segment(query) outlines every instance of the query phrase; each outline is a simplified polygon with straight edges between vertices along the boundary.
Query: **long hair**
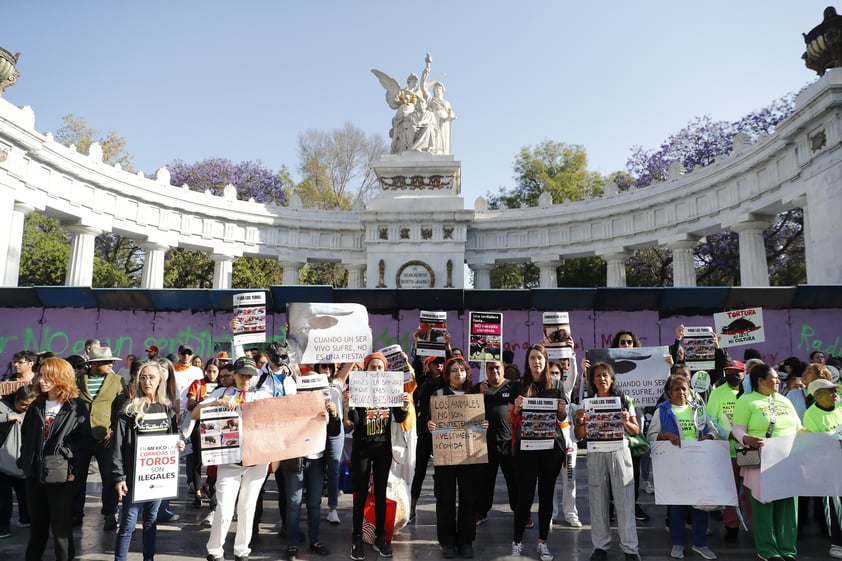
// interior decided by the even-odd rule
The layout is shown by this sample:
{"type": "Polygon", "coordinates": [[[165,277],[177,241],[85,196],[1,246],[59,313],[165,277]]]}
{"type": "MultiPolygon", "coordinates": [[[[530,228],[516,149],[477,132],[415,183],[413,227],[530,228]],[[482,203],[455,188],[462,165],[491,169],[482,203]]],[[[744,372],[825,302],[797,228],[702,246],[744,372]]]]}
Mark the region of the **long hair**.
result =
{"type": "Polygon", "coordinates": [[[762,362],[756,364],[751,368],[749,376],[750,376],[751,386],[754,391],[758,391],[758,383],[759,379],[766,379],[773,370],[771,366],[762,362]]]}
{"type": "MultiPolygon", "coordinates": [[[[221,371],[220,366],[219,359],[215,358],[212,358],[205,362],[203,368],[203,373],[206,374],[210,366],[215,366],[217,369],[217,378],[221,371]]],[[[207,376],[204,377],[207,379],[207,376]]]]}
{"type": "Polygon", "coordinates": [[[547,349],[541,344],[533,344],[527,347],[523,373],[521,377],[520,388],[520,394],[527,396],[534,396],[543,391],[551,389],[556,385],[549,375],[549,363],[547,349]],[[529,357],[532,351],[538,352],[544,357],[545,361],[544,368],[539,374],[539,379],[537,382],[533,379],[529,361],[529,357]]]}
{"type": "Polygon", "coordinates": [[[462,389],[466,393],[471,393],[473,388],[472,381],[472,373],[470,365],[463,359],[453,357],[446,362],[443,375],[445,383],[448,387],[450,384],[450,370],[453,365],[460,365],[466,370],[466,379],[462,389]]]}
{"type": "Polygon", "coordinates": [[[148,361],[142,365],[133,384],[134,397],[126,404],[125,410],[126,414],[135,417],[135,425],[137,426],[151,403],[150,399],[144,395],[141,385],[140,378],[146,370],[158,375],[159,381],[156,393],[156,401],[162,405],[169,406],[171,402],[167,394],[168,371],[163,365],[155,361],[148,361]]]}
{"type": "Polygon", "coordinates": [[[593,396],[597,394],[597,393],[594,383],[594,379],[595,371],[599,368],[605,369],[611,377],[611,383],[608,390],[608,395],[619,397],[623,400],[624,396],[623,392],[616,387],[616,376],[612,366],[608,363],[604,362],[596,362],[598,363],[592,364],[587,374],[589,390],[593,396]]]}
{"type": "Polygon", "coordinates": [[[167,395],[170,402],[175,401],[178,394],[175,375],[174,366],[172,361],[166,358],[160,358],[156,361],[161,367],[167,371],[167,377],[163,379],[166,383],[167,395]]]}
{"type": "MultiPolygon", "coordinates": [[[[54,384],[54,390],[58,401],[62,403],[79,396],[79,390],[75,378],[75,373],[71,364],[62,358],[53,356],[53,357],[42,358],[39,362],[39,366],[38,375],[50,381],[54,384]]],[[[36,393],[39,399],[48,399],[47,393],[41,391],[40,384],[36,384],[36,393]]]]}
{"type": "Polygon", "coordinates": [[[628,335],[632,338],[633,342],[633,347],[642,347],[641,343],[638,337],[634,332],[627,330],[617,331],[614,336],[612,340],[611,348],[620,348],[619,342],[621,335],[628,335]]]}

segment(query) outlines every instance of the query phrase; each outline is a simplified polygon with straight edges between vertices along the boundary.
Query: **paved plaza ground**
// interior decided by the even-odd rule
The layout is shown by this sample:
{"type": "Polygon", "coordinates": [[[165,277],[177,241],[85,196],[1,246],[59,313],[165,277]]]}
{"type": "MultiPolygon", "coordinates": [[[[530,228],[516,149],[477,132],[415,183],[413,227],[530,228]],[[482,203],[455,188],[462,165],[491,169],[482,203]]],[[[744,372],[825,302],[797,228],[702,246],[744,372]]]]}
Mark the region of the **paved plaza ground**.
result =
{"type": "MultiPolygon", "coordinates": [[[[206,555],[205,544],[210,530],[200,525],[208,510],[207,504],[197,510],[183,497],[172,502],[172,509],[182,517],[179,522],[158,525],[158,561],[204,560],[206,555]]],[[[442,559],[441,551],[436,544],[435,509],[432,482],[433,467],[430,466],[419,505],[417,525],[405,527],[395,538],[393,544],[395,560],[442,559]]],[[[580,451],[577,479],[579,487],[578,507],[584,527],[580,529],[558,526],[552,528],[548,543],[557,561],[587,561],[592,549],[589,530],[589,514],[586,483],[586,454],[580,451]]],[[[505,499],[505,486],[500,475],[494,509],[490,514],[488,523],[477,528],[474,558],[482,560],[510,559],[512,515],[505,499]]],[[[89,491],[84,522],[81,528],[76,528],[77,558],[81,560],[102,561],[113,559],[114,532],[103,532],[98,499],[99,487],[97,474],[89,478],[89,491]]],[[[253,540],[252,560],[285,560],[286,540],[278,536],[280,520],[277,508],[277,495],[274,480],[270,479],[266,487],[266,508],[259,535],[253,540]]],[[[664,528],[665,507],[654,505],[654,496],[641,494],[641,504],[651,516],[651,521],[637,523],[642,560],[669,560],[670,540],[664,528]]],[[[351,495],[341,495],[339,509],[341,524],[333,527],[324,520],[321,529],[322,540],[330,550],[330,556],[324,557],[310,553],[305,544],[299,551],[298,558],[307,561],[321,559],[350,559],[351,495]]],[[[722,523],[712,520],[709,544],[722,561],[757,559],[750,534],[741,533],[737,544],[724,544],[722,523]]],[[[799,560],[828,559],[829,540],[816,528],[809,528],[799,540],[799,560]]],[[[13,536],[0,541],[0,561],[23,560],[28,533],[26,528],[15,528],[13,522],[13,536]]],[[[535,549],[538,529],[528,529],[524,538],[525,551],[522,560],[537,560],[535,549]]],[[[130,561],[141,560],[141,534],[136,531],[129,556],[130,561]]],[[[624,558],[615,543],[609,554],[609,561],[619,561],[624,558]]],[[[226,560],[232,560],[233,531],[226,544],[226,560]]],[[[367,545],[367,561],[377,561],[378,554],[367,545]]],[[[51,541],[44,556],[44,561],[54,561],[51,541]]],[[[686,560],[702,559],[687,548],[686,560]]],[[[306,535],[306,516],[302,512],[302,530],[306,535]]]]}

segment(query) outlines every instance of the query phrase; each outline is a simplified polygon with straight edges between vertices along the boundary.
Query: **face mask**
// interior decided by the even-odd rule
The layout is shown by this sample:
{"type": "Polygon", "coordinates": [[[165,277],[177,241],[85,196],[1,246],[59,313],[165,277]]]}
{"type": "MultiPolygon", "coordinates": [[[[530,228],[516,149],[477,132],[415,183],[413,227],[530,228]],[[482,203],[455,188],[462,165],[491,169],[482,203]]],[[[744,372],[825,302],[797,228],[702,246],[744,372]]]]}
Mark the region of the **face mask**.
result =
{"type": "Polygon", "coordinates": [[[734,374],[727,374],[725,377],[727,383],[732,387],[740,385],[741,381],[741,379],[740,375],[734,374]]]}

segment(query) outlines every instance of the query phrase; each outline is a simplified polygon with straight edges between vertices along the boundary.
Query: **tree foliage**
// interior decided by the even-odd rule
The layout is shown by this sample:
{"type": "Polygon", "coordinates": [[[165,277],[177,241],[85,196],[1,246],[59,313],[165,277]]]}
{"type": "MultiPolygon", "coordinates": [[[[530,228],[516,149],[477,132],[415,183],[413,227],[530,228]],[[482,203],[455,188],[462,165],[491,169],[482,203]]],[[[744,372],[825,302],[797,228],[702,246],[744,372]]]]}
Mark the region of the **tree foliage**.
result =
{"type": "Polygon", "coordinates": [[[78,152],[84,154],[88,154],[91,144],[96,141],[101,145],[103,152],[103,162],[109,165],[119,164],[125,171],[134,172],[133,157],[127,150],[127,141],[116,132],[112,130],[105,136],[100,136],[99,132],[89,126],[84,118],[68,114],[62,118],[62,126],[55,132],[54,139],[65,146],[75,145],[78,152]]]}
{"type": "Polygon", "coordinates": [[[276,259],[266,258],[258,258],[245,256],[237,259],[233,262],[232,273],[232,288],[266,288],[273,285],[281,285],[283,280],[283,269],[276,259]]]}
{"type": "Polygon", "coordinates": [[[302,180],[294,190],[305,206],[326,209],[352,210],[355,197],[365,202],[376,193],[378,182],[372,166],[375,160],[389,151],[382,137],[378,135],[366,136],[365,132],[347,122],[343,127],[328,132],[309,129],[300,134],[298,138],[298,146],[299,170],[302,180]]]}
{"type": "Polygon", "coordinates": [[[204,252],[185,248],[174,248],[167,251],[165,256],[164,277],[164,288],[212,288],[213,282],[214,263],[204,252]]]}
{"type": "Polygon", "coordinates": [[[229,184],[235,186],[238,200],[251,200],[260,203],[286,204],[287,200],[286,184],[283,178],[288,178],[288,173],[284,168],[279,172],[274,172],[264,167],[260,161],[245,161],[236,164],[225,158],[208,158],[208,159],[189,164],[177,159],[168,166],[172,184],[176,186],[187,184],[191,190],[202,192],[208,191],[218,196],[223,195],[225,187],[229,184]]]}
{"type": "Polygon", "coordinates": [[[607,265],[605,261],[598,257],[584,257],[578,258],[565,259],[563,264],[557,270],[557,279],[559,287],[594,287],[605,286],[607,281],[607,265]]]}
{"type": "Polygon", "coordinates": [[[301,269],[300,279],[302,284],[307,285],[329,285],[335,288],[342,288],[347,287],[348,277],[348,273],[341,265],[333,263],[309,263],[301,269]]]}
{"type": "Polygon", "coordinates": [[[22,239],[22,246],[19,277],[18,282],[19,286],[52,286],[64,284],[69,256],[69,242],[67,234],[57,219],[33,212],[26,217],[22,239]]]}

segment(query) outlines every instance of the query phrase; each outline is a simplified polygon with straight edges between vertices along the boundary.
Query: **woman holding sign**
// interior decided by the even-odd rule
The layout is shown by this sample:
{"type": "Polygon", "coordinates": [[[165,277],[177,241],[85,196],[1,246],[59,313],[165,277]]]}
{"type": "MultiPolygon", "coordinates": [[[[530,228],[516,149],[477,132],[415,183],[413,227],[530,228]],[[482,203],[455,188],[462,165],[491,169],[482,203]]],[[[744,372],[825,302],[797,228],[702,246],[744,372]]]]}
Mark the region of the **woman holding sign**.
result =
{"type": "MultiPolygon", "coordinates": [[[[375,515],[375,537],[373,548],[383,557],[392,557],[392,548],[385,535],[386,519],[386,491],[388,476],[392,461],[391,422],[404,422],[409,408],[410,395],[404,391],[402,395],[402,407],[380,408],[350,407],[348,413],[348,419],[353,428],[353,447],[351,455],[351,469],[354,486],[352,543],[351,560],[362,561],[366,556],[362,538],[364,512],[368,494],[369,480],[373,472],[373,484],[375,515]]],[[[365,376],[367,372],[386,372],[387,358],[381,353],[377,352],[364,357],[364,372],[356,372],[351,376],[365,376]]],[[[346,393],[346,402],[350,402],[350,395],[346,393]]]]}
{"type": "Polygon", "coordinates": [[[542,344],[533,344],[527,350],[524,373],[512,397],[509,410],[516,442],[513,450],[518,494],[514,519],[512,556],[520,556],[523,550],[522,539],[533,502],[537,483],[539,502],[539,531],[537,552],[541,561],[552,561],[554,557],[546,545],[552,517],[553,497],[557,478],[565,462],[567,445],[559,422],[567,418],[567,405],[563,390],[554,383],[549,374],[547,350],[542,344]]]}
{"type": "MultiPolygon", "coordinates": [[[[133,397],[121,411],[116,423],[113,445],[113,474],[117,495],[123,498],[115,549],[115,561],[125,561],[139,513],[143,512],[143,560],[148,561],[154,559],[156,548],[157,520],[161,499],[149,500],[142,502],[132,500],[131,492],[134,481],[138,439],[144,436],[174,433],[173,412],[170,400],[167,395],[168,370],[157,362],[151,361],[143,364],[136,378],[132,392],[133,397]]],[[[178,440],[178,450],[183,451],[185,442],[178,440]]]]}

